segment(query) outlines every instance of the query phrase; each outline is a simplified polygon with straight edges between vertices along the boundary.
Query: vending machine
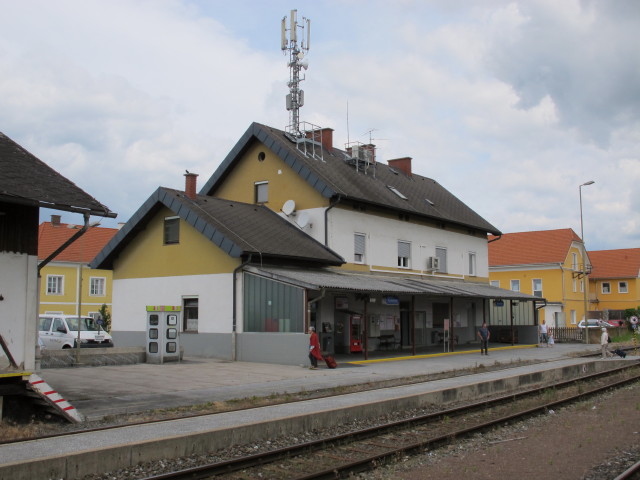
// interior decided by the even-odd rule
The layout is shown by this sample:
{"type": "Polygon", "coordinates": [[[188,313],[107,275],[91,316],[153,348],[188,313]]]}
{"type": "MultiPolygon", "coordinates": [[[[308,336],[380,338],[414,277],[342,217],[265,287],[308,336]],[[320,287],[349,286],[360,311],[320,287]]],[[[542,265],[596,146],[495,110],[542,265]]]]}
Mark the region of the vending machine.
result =
{"type": "Polygon", "coordinates": [[[359,315],[351,315],[350,320],[350,332],[349,330],[350,339],[349,344],[351,353],[357,353],[363,351],[362,340],[362,331],[363,327],[362,322],[362,317],[359,315]]]}
{"type": "Polygon", "coordinates": [[[146,306],[147,316],[146,346],[147,362],[150,363],[162,364],[166,361],[180,361],[179,330],[178,332],[181,306],[146,306]]]}

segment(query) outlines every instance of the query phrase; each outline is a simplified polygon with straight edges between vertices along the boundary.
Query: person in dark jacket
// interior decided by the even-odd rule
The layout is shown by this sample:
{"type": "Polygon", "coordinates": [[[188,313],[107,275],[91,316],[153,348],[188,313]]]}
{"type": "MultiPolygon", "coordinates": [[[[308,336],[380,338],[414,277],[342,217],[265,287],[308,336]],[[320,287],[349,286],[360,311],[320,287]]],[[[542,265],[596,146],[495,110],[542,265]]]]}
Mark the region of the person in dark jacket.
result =
{"type": "Polygon", "coordinates": [[[309,357],[311,364],[310,369],[317,369],[319,359],[322,359],[322,355],[320,351],[320,346],[319,342],[318,337],[313,326],[309,327],[310,340],[309,347],[309,357]]]}
{"type": "Polygon", "coordinates": [[[481,343],[481,355],[483,354],[488,355],[488,344],[490,336],[490,332],[487,326],[486,322],[483,322],[481,328],[478,330],[477,334],[480,339],[481,343]]]}

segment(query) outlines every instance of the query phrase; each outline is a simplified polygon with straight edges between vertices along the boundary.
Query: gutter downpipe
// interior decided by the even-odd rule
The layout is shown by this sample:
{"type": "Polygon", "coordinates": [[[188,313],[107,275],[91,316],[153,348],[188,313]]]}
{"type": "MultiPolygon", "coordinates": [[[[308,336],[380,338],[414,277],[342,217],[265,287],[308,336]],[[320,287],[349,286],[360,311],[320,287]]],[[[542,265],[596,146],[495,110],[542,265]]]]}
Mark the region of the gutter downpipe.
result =
{"type": "Polygon", "coordinates": [[[328,214],[329,210],[333,209],[336,205],[340,203],[342,197],[338,194],[336,201],[331,203],[325,210],[324,213],[324,221],[325,233],[324,231],[325,239],[325,246],[328,247],[328,214]]]}
{"type": "Polygon", "coordinates": [[[486,243],[491,243],[501,239],[502,235],[501,233],[500,235],[499,235],[495,238],[491,240],[490,240],[486,243]]]}
{"type": "Polygon", "coordinates": [[[233,271],[233,279],[232,308],[232,331],[231,354],[231,360],[236,362],[237,356],[237,307],[236,303],[237,291],[237,273],[247,265],[251,262],[252,254],[250,253],[247,259],[243,262],[237,267],[233,271]]]}

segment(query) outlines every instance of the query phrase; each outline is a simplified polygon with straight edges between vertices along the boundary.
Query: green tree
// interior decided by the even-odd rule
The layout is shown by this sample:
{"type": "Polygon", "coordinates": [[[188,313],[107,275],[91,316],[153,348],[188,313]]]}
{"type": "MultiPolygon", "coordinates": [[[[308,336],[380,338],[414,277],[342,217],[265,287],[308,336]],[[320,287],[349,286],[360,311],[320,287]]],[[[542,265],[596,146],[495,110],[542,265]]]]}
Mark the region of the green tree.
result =
{"type": "Polygon", "coordinates": [[[104,322],[104,328],[107,332],[111,332],[111,314],[106,304],[103,304],[97,312],[101,315],[100,316],[104,322]]]}

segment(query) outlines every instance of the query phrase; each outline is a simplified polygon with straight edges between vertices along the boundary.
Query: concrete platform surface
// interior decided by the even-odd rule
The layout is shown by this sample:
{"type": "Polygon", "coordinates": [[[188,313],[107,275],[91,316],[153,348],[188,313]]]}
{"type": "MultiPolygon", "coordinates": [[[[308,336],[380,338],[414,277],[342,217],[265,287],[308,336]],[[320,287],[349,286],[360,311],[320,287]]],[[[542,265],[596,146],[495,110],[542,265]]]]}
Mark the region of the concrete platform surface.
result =
{"type": "Polygon", "coordinates": [[[323,364],[316,370],[308,370],[308,360],[301,359],[301,366],[237,362],[200,358],[186,358],[180,363],[174,363],[50,369],[41,370],[40,376],[90,421],[109,415],[141,412],[147,410],[202,404],[212,402],[331,388],[429,374],[452,371],[497,364],[507,365],[522,361],[541,363],[564,358],[571,358],[583,353],[599,353],[599,345],[569,344],[557,344],[549,348],[533,346],[496,346],[490,349],[490,356],[482,356],[477,349],[448,353],[433,352],[414,356],[399,355],[370,356],[368,362],[353,356],[337,357],[338,369],[328,369],[323,364]]]}

